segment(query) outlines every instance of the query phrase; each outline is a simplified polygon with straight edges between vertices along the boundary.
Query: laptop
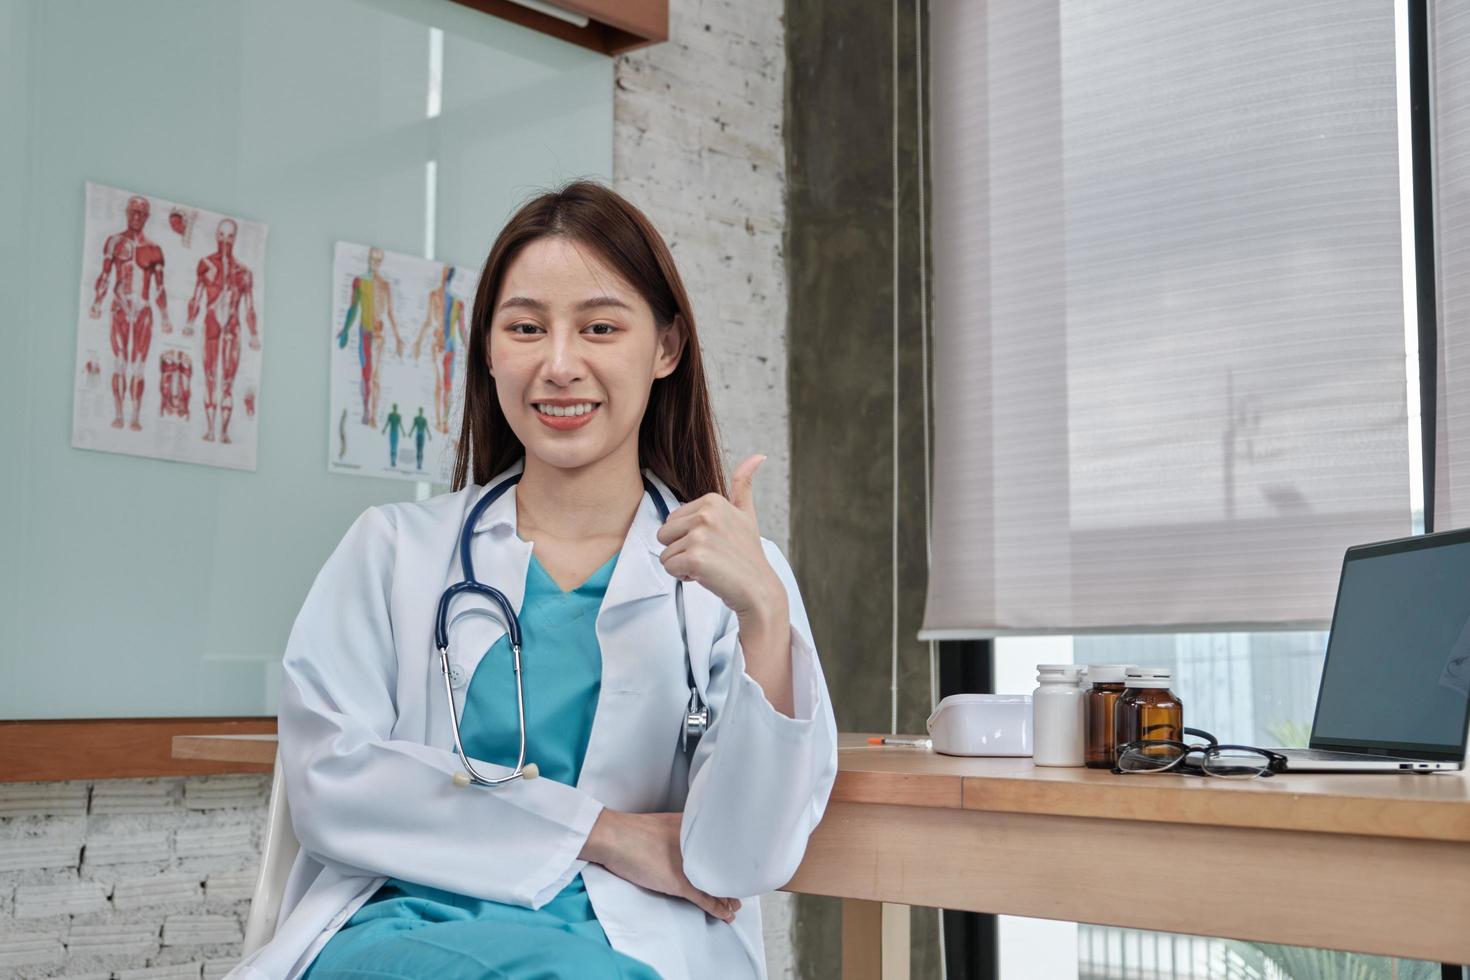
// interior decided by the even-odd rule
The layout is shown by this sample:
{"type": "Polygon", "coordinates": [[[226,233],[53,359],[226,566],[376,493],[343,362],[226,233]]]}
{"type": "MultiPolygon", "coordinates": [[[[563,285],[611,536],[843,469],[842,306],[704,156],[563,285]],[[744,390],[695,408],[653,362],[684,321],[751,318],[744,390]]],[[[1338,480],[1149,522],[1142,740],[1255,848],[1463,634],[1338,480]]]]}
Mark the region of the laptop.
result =
{"type": "Polygon", "coordinates": [[[1470,530],[1465,528],[1355,546],[1346,550],[1308,749],[1274,749],[1287,757],[1286,771],[1355,771],[1427,772],[1464,769],[1470,720],[1470,530]]]}

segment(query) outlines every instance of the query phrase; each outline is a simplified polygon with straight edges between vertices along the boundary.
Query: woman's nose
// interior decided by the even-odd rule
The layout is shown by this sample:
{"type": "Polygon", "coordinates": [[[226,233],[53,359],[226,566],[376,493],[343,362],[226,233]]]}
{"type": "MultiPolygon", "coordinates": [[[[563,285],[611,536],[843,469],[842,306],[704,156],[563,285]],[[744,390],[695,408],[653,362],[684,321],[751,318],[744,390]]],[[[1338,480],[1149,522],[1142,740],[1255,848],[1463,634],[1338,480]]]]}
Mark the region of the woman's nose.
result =
{"type": "Polygon", "coordinates": [[[566,332],[553,332],[547,349],[546,376],[560,385],[566,385],[579,380],[583,372],[583,364],[580,352],[577,348],[577,339],[566,332]]]}

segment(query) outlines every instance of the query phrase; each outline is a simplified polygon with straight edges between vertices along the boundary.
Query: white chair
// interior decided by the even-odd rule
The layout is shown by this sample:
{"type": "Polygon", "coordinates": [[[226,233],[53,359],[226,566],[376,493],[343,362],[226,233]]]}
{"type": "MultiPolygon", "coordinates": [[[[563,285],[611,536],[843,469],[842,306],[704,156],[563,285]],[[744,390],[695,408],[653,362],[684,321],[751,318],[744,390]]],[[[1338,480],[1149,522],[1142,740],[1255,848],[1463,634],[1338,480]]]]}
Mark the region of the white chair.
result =
{"type": "Polygon", "coordinates": [[[247,956],[265,944],[274,934],[288,877],[299,847],[290,818],[279,749],[275,760],[261,860],[244,932],[242,956],[247,956]]]}

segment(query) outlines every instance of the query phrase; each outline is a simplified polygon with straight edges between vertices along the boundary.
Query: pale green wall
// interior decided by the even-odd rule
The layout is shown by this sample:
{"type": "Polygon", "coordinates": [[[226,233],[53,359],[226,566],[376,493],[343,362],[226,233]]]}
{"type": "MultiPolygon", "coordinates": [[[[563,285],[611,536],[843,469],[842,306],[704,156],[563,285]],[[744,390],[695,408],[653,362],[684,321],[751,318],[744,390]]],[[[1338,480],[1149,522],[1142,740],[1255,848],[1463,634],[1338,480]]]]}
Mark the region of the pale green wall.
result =
{"type": "Polygon", "coordinates": [[[368,504],[414,496],[413,484],[326,473],[329,292],[333,244],[339,238],[422,255],[425,241],[425,162],[438,160],[435,257],[478,268],[505,219],[527,196],[578,175],[610,181],[612,167],[612,60],[444,0],[125,0],[0,0],[0,593],[0,719],[273,714],[277,668],[287,632],[314,575],[353,518],[368,504]],[[86,179],[268,223],[257,471],[244,472],[71,448],[71,412],[86,179]],[[426,119],[430,27],[444,30],[443,114],[426,119]]]}

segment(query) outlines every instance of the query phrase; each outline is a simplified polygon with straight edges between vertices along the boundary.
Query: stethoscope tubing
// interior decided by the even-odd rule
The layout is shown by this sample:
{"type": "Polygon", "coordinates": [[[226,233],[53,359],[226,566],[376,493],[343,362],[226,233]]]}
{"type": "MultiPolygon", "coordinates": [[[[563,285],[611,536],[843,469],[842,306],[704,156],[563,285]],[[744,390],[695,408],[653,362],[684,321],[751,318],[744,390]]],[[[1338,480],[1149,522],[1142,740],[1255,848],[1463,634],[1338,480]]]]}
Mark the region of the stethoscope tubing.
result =
{"type": "Polygon", "coordinates": [[[521,664],[521,633],[518,619],[507,597],[499,590],[477,581],[470,551],[471,534],[485,508],[507,490],[518,482],[522,474],[518,473],[508,478],[478,501],[467,517],[460,534],[459,549],[464,580],[446,589],[440,598],[435,627],[435,643],[440,659],[441,672],[450,711],[455,748],[465,771],[454,776],[455,785],[466,786],[470,784],[495,787],[523,778],[534,778],[535,772],[528,773],[525,765],[526,731],[521,664]],[[511,773],[501,777],[487,777],[475,768],[463,745],[459,715],[454,698],[448,653],[448,610],[453,599],[467,592],[485,596],[500,606],[512,652],[516,686],[518,721],[520,738],[517,762],[511,773]]]}
{"type": "MultiPolygon", "coordinates": [[[[523,474],[517,472],[486,493],[471,510],[461,530],[459,551],[464,580],[449,587],[441,595],[436,616],[434,640],[439,657],[445,692],[449,705],[455,748],[465,771],[452,777],[457,786],[476,785],[494,787],[519,779],[535,778],[538,774],[537,766],[525,764],[527,738],[522,679],[520,624],[510,601],[501,591],[476,580],[470,549],[471,534],[481,514],[491,503],[519,481],[523,474]],[[500,607],[513,657],[520,738],[517,762],[511,773],[501,777],[488,777],[476,770],[464,748],[450,674],[448,624],[450,603],[465,592],[485,596],[500,607]]],[[[699,718],[702,726],[707,726],[709,717],[708,707],[703,705],[691,682],[691,697],[688,718],[699,718]]],[[[643,482],[663,520],[667,519],[669,509],[645,476],[643,482]]],[[[682,598],[682,580],[676,580],[676,603],[681,634],[685,628],[682,598]]],[[[687,720],[682,743],[687,747],[689,724],[687,720]]]]}

